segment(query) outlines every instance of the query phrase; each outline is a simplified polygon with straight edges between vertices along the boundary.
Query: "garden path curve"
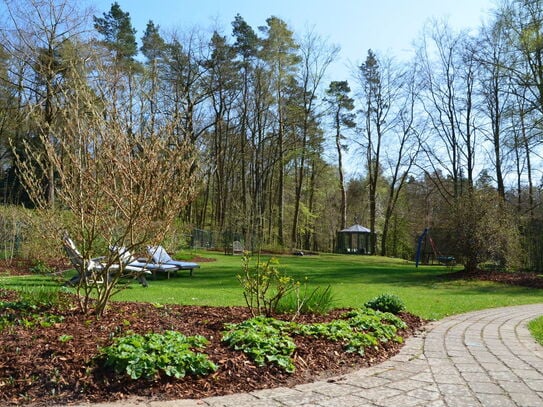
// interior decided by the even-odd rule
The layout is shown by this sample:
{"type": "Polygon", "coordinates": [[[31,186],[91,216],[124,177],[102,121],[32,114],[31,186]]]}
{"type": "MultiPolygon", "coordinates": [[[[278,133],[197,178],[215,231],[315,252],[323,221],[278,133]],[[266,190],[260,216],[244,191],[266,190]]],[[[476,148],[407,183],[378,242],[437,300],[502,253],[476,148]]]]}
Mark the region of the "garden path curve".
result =
{"type": "Polygon", "coordinates": [[[527,322],[543,314],[543,304],[527,305],[490,309],[452,316],[430,324],[424,333],[409,338],[399,354],[384,363],[331,379],[297,386],[293,388],[279,388],[198,400],[153,401],[133,400],[114,403],[84,404],[80,406],[105,407],[194,407],[198,406],[223,407],[293,406],[340,407],[456,407],[510,407],[514,406],[531,407],[543,407],[543,347],[532,338],[527,328],[527,322]]]}

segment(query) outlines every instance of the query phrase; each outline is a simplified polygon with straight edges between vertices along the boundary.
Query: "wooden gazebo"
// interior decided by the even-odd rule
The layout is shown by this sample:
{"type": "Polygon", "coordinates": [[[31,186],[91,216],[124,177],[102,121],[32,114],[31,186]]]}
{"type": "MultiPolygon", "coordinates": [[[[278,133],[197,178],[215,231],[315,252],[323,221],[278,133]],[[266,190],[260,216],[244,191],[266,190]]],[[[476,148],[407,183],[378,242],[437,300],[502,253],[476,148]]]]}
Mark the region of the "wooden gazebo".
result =
{"type": "Polygon", "coordinates": [[[372,234],[371,230],[358,224],[356,224],[337,232],[337,246],[336,253],[357,254],[370,254],[370,239],[372,238],[372,234]]]}

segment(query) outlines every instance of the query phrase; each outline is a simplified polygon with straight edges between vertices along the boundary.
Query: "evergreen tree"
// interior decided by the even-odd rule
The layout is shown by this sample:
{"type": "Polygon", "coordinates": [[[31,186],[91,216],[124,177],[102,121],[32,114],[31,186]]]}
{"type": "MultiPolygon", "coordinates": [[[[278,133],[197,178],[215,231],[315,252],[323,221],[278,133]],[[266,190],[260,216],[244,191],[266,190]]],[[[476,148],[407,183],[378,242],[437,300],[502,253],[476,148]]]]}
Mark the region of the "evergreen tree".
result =
{"type": "Polygon", "coordinates": [[[147,59],[146,64],[145,77],[149,83],[146,97],[142,100],[142,105],[150,107],[147,109],[142,109],[142,122],[148,122],[149,130],[153,133],[157,120],[159,120],[158,113],[159,109],[160,72],[164,70],[164,66],[167,46],[165,41],[159,33],[159,27],[154,24],[152,20],[147,23],[146,31],[141,39],[142,45],[140,49],[142,53],[147,59]]]}
{"type": "Polygon", "coordinates": [[[326,91],[328,104],[330,108],[330,112],[332,116],[335,133],[335,143],[338,159],[338,167],[339,183],[341,194],[341,205],[340,210],[341,214],[340,223],[340,229],[346,228],[347,216],[347,199],[345,183],[345,179],[343,161],[343,152],[347,150],[347,146],[344,142],[346,138],[342,132],[342,128],[355,128],[355,114],[351,112],[354,110],[354,99],[349,96],[351,90],[347,81],[332,81],[326,91]]]}
{"type": "Polygon", "coordinates": [[[275,131],[277,139],[276,143],[278,166],[276,201],[277,211],[276,215],[277,237],[277,242],[282,248],[285,244],[284,225],[285,219],[284,215],[285,205],[285,168],[287,164],[286,155],[286,144],[285,146],[287,117],[286,106],[286,93],[300,62],[300,57],[296,54],[299,47],[293,37],[293,33],[284,21],[273,16],[266,20],[267,26],[259,27],[266,36],[263,40],[263,45],[260,56],[268,65],[270,81],[274,96],[276,120],[275,131]]]}
{"type": "Polygon", "coordinates": [[[137,54],[136,31],[133,27],[131,21],[130,14],[123,11],[117,2],[113,3],[109,12],[103,13],[103,17],[94,17],[94,27],[103,37],[103,44],[113,52],[116,63],[123,65],[130,65],[134,60],[134,58],[137,54]]]}
{"type": "Polygon", "coordinates": [[[363,130],[363,140],[361,144],[364,146],[366,154],[366,162],[368,174],[369,204],[369,209],[370,227],[372,234],[371,245],[370,250],[371,254],[376,254],[377,248],[376,234],[377,216],[377,192],[378,182],[382,165],[381,160],[381,150],[383,142],[385,119],[389,106],[384,99],[383,88],[383,84],[379,62],[372,50],[369,50],[365,61],[360,67],[360,77],[363,95],[362,106],[363,122],[362,126],[363,130]]]}

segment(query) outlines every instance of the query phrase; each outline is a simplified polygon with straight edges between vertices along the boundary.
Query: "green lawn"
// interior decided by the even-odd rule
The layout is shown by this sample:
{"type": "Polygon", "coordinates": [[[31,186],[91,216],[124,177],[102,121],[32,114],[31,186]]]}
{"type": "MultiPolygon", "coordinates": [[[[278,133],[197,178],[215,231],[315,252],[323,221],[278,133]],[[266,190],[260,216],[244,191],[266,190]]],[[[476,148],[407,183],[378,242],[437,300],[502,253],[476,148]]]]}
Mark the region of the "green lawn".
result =
{"type": "Polygon", "coordinates": [[[543,345],[543,316],[540,317],[531,321],[528,325],[528,327],[533,337],[542,345],[543,345]]]}
{"type": "MultiPolygon", "coordinates": [[[[280,267],[288,274],[300,281],[306,281],[309,287],[325,287],[330,284],[336,301],[334,307],[358,307],[370,299],[382,293],[396,294],[404,301],[409,311],[427,319],[439,319],[448,315],[486,308],[530,303],[543,302],[543,290],[515,287],[487,282],[449,281],[442,277],[448,270],[442,266],[422,266],[417,269],[412,262],[379,257],[324,254],[316,256],[279,256],[280,267]]],[[[150,280],[148,289],[134,283],[113,298],[118,301],[144,301],[154,303],[171,303],[218,306],[231,305],[244,305],[242,291],[236,276],[241,270],[241,257],[205,252],[197,254],[217,260],[212,262],[202,262],[200,269],[195,270],[193,277],[189,277],[188,272],[181,272],[170,280],[160,277],[156,280],[150,280]]],[[[18,277],[2,276],[0,271],[0,287],[15,288],[25,285],[54,285],[45,277],[38,276],[18,277]]]]}

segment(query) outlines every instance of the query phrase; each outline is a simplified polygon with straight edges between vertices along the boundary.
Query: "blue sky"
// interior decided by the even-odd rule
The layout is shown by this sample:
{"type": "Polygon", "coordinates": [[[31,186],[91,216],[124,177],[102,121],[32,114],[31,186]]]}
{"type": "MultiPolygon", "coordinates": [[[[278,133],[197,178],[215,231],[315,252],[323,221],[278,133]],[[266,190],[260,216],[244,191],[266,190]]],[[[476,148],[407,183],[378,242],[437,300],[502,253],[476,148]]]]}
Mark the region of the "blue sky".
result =
{"type": "MultiPolygon", "coordinates": [[[[412,43],[419,35],[425,23],[431,18],[447,18],[452,26],[457,29],[476,29],[487,16],[494,5],[494,0],[277,0],[117,0],[122,9],[130,14],[139,39],[143,33],[147,22],[151,20],[165,30],[174,29],[182,31],[196,27],[207,29],[219,26],[225,35],[231,33],[231,23],[238,12],[256,31],[258,26],[265,25],[265,20],[272,15],[283,19],[295,33],[299,35],[311,28],[331,43],[341,46],[340,56],[333,66],[333,80],[350,79],[351,67],[358,65],[365,59],[368,49],[398,57],[407,57],[413,48],[412,43]]],[[[95,6],[98,16],[110,10],[113,0],[88,0],[95,6]]]]}

